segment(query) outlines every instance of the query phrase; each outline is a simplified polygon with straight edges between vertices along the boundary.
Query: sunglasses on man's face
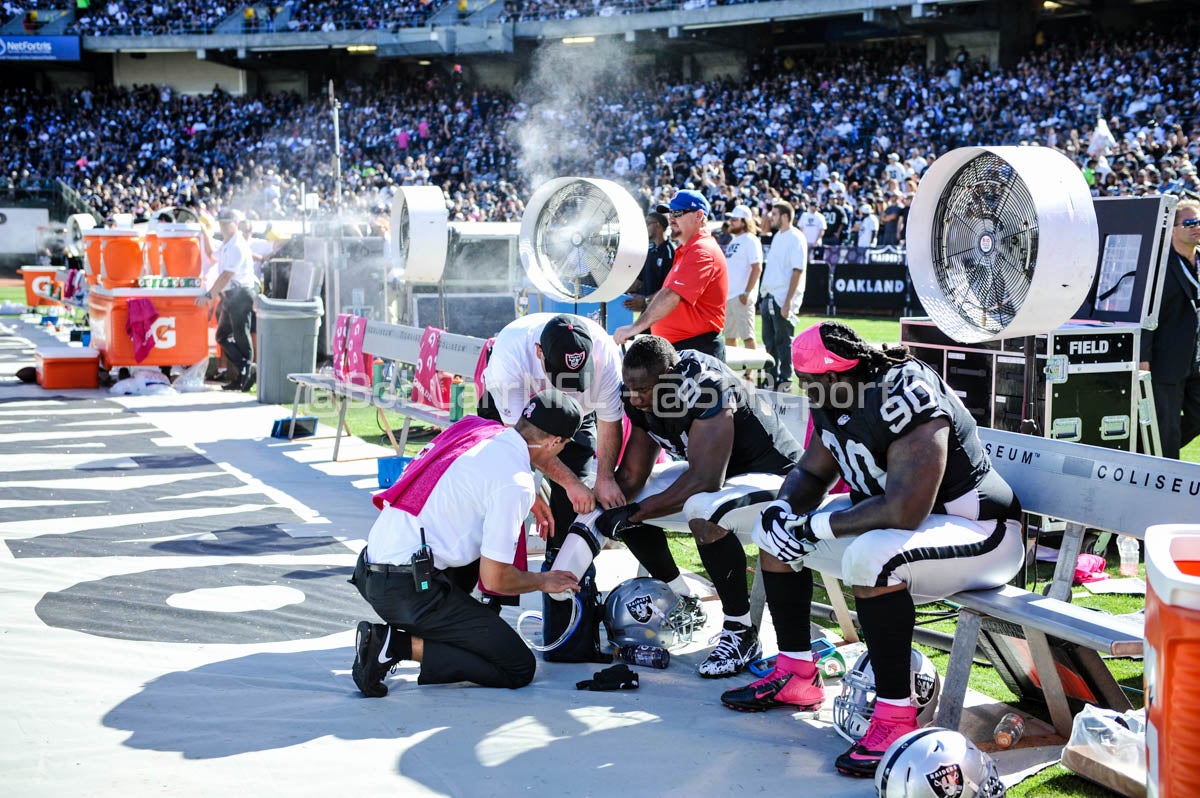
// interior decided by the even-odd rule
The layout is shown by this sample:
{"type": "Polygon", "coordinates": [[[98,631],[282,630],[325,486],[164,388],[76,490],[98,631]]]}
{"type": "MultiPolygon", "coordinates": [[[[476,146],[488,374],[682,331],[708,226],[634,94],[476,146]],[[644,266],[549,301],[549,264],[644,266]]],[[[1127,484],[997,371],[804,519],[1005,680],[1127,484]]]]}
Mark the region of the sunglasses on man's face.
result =
{"type": "Polygon", "coordinates": [[[1200,218],[1190,218],[1184,220],[1180,222],[1178,226],[1180,226],[1189,229],[1200,227],[1200,218]]]}
{"type": "Polygon", "coordinates": [[[671,210],[668,215],[672,218],[679,218],[687,214],[695,211],[689,210],[671,210]]]}

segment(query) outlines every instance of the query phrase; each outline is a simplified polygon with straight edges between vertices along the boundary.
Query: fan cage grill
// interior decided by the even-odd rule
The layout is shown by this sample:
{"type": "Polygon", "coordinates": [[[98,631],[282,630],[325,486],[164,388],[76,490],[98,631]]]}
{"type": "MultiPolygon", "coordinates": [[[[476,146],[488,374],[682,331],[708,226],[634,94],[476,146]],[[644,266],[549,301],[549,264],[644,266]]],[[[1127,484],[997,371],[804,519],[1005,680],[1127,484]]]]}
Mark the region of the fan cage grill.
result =
{"type": "Polygon", "coordinates": [[[618,209],[601,188],[585,181],[575,181],[555,191],[547,201],[539,217],[533,243],[535,257],[544,273],[561,293],[582,301],[606,281],[613,268],[619,250],[620,228],[618,209]]]}
{"type": "Polygon", "coordinates": [[[933,270],[944,298],[926,309],[937,325],[944,330],[960,329],[965,325],[995,336],[1011,323],[1028,296],[1037,255],[1039,234],[1037,210],[1028,186],[1009,162],[987,151],[968,161],[956,172],[939,199],[934,216],[931,241],[933,270]]]}

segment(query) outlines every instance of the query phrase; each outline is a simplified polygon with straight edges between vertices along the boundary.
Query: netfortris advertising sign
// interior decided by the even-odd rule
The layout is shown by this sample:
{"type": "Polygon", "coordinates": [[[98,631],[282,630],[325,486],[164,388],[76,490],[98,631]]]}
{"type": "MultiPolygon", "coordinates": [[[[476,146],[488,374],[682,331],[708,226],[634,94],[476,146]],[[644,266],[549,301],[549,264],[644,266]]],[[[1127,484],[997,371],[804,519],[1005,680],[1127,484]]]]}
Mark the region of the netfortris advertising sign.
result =
{"type": "Polygon", "coordinates": [[[0,36],[0,60],[7,61],[80,61],[80,38],[73,36],[0,36]]]}

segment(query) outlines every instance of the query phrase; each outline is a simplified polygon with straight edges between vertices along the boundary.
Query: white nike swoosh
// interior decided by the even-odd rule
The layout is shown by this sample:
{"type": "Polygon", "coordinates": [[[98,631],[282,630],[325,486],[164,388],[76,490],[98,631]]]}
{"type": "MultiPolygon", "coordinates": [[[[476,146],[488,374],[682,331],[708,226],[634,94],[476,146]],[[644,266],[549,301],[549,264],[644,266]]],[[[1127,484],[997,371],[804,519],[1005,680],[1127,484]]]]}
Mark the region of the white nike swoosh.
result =
{"type": "Polygon", "coordinates": [[[380,664],[387,664],[388,660],[387,656],[387,652],[390,642],[391,632],[391,628],[389,624],[387,636],[380,650],[377,660],[380,664]]]}
{"type": "Polygon", "coordinates": [[[674,280],[674,284],[680,285],[684,285],[687,284],[683,281],[676,280],[675,282],[674,280]]]}

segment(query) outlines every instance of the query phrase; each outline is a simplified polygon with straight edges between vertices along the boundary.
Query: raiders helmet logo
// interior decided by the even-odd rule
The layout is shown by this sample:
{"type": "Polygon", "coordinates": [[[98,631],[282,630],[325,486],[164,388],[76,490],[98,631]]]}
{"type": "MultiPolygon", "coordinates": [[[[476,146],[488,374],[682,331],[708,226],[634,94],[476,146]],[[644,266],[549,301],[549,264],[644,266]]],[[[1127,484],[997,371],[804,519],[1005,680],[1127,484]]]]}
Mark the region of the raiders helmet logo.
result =
{"type": "Polygon", "coordinates": [[[934,771],[925,775],[934,795],[940,798],[957,798],[963,794],[963,774],[959,764],[951,764],[940,767],[934,771]]]}
{"type": "Polygon", "coordinates": [[[913,685],[918,703],[923,705],[927,703],[932,699],[935,688],[935,683],[933,678],[926,674],[922,673],[917,673],[913,675],[913,685]]]}
{"type": "Polygon", "coordinates": [[[577,353],[567,353],[565,356],[565,361],[566,365],[570,370],[575,371],[579,369],[583,364],[586,358],[586,352],[581,351],[577,353]]]}
{"type": "Polygon", "coordinates": [[[650,596],[641,595],[626,603],[626,609],[635,620],[640,623],[647,623],[651,618],[653,614],[653,606],[650,596]]]}

